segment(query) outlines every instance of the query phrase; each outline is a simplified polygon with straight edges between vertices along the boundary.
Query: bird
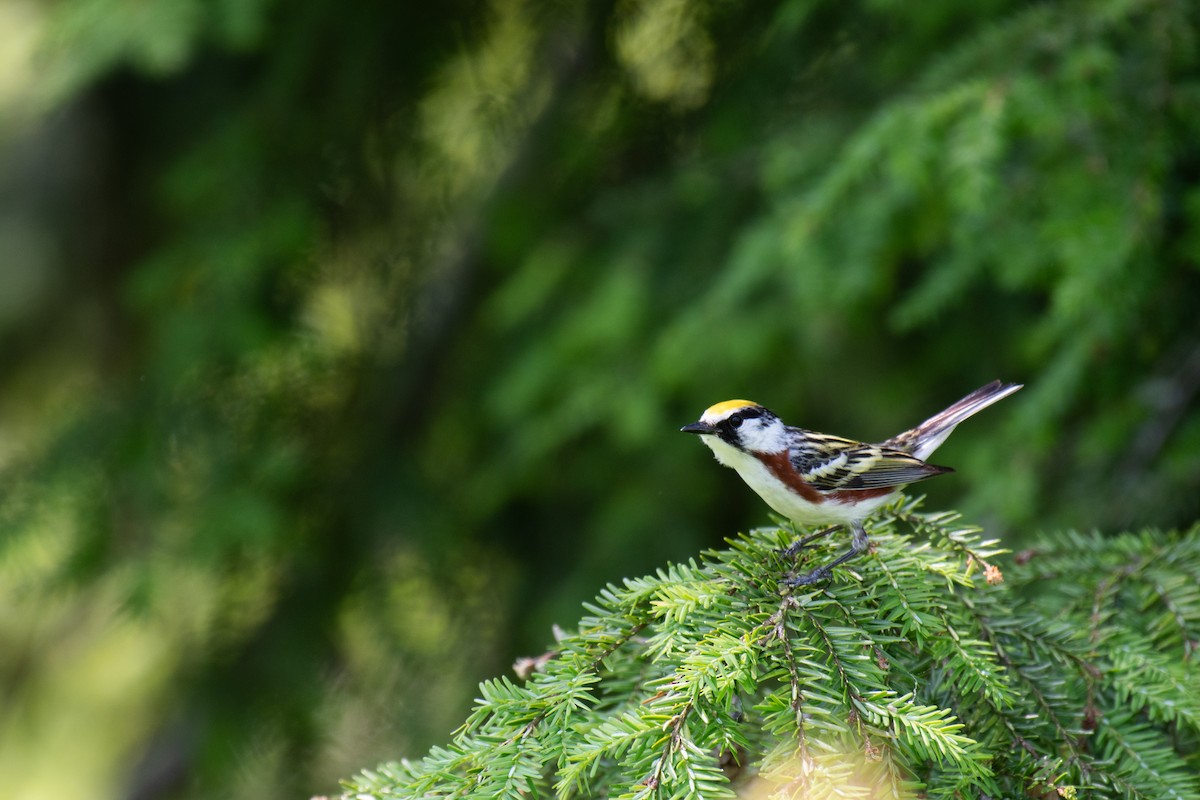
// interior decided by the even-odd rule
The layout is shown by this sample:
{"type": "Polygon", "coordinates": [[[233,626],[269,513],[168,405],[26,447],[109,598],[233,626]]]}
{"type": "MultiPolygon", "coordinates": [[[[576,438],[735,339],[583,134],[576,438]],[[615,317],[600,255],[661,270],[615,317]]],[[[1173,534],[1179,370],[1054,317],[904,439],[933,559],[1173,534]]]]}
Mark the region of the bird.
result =
{"type": "Polygon", "coordinates": [[[749,400],[729,400],[710,406],[697,421],[683,426],[680,431],[698,435],[722,465],[732,468],[775,511],[799,525],[832,525],[829,529],[796,542],[788,552],[792,555],[811,540],[844,526],[852,535],[851,549],[823,566],[783,581],[788,586],[804,586],[830,578],[834,568],[868,549],[869,539],[862,522],[907,485],[955,470],[926,461],[962,421],[1021,389],[1023,385],[996,380],[974,391],[913,428],[875,445],[787,425],[768,408],[749,400]]]}

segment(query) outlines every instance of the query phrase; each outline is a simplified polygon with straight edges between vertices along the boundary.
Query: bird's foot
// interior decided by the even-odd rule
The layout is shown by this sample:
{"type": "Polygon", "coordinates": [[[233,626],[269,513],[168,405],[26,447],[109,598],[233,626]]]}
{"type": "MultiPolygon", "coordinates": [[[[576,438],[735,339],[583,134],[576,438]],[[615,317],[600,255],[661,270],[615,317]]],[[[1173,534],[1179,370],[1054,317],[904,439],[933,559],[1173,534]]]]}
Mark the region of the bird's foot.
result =
{"type": "MultiPolygon", "coordinates": [[[[856,521],[849,524],[852,534],[852,545],[850,550],[832,561],[801,576],[787,577],[781,580],[781,584],[791,587],[809,585],[826,579],[831,576],[833,568],[842,564],[859,554],[869,549],[870,543],[868,536],[861,523],[856,521]]],[[[837,529],[837,525],[830,528],[813,534],[798,542],[801,548],[816,537],[825,535],[837,529]]]]}
{"type": "Polygon", "coordinates": [[[803,575],[788,577],[783,578],[780,582],[783,586],[791,587],[806,586],[826,580],[831,577],[832,571],[828,566],[823,566],[812,570],[803,575]]]}

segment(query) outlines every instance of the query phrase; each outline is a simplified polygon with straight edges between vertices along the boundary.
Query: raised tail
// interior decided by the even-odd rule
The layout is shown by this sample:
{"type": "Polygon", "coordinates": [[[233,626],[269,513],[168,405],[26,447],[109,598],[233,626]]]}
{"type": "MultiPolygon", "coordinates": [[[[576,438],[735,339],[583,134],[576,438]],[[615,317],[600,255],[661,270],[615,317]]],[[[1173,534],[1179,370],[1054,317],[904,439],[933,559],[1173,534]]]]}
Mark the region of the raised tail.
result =
{"type": "Polygon", "coordinates": [[[914,428],[890,439],[883,445],[907,452],[922,460],[926,460],[946,439],[962,421],[1022,388],[1022,384],[1001,383],[998,379],[976,390],[914,428]]]}

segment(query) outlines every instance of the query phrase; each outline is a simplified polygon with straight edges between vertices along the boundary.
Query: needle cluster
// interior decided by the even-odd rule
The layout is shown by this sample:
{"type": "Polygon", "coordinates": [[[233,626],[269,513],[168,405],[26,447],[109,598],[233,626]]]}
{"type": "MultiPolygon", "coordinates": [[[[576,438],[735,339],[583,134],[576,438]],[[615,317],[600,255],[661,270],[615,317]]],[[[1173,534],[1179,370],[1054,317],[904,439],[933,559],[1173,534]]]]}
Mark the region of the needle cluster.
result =
{"type": "MultiPolygon", "coordinates": [[[[524,682],[501,677],[482,684],[476,707],[447,746],[434,748],[424,759],[385,764],[346,783],[348,797],[361,798],[842,798],[1200,798],[1200,673],[1194,665],[1200,632],[1200,527],[1183,534],[1054,535],[1000,567],[1003,550],[949,513],[922,514],[911,499],[891,505],[868,525],[874,551],[843,568],[827,583],[788,592],[778,578],[794,566],[784,552],[796,533],[784,526],[759,529],[732,539],[729,548],[604,589],[578,624],[524,682]]],[[[842,544],[824,540],[798,557],[820,561],[842,544]]]]}

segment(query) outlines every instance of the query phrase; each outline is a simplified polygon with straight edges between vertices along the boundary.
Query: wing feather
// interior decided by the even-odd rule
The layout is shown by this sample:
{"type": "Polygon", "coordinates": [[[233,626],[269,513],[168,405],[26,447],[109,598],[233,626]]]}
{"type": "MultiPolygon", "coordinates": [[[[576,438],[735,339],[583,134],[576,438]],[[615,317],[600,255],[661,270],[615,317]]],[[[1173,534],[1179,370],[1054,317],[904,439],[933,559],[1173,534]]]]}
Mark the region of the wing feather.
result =
{"type": "Polygon", "coordinates": [[[831,436],[806,432],[810,434],[805,444],[790,451],[789,458],[806,483],[821,491],[829,491],[882,488],[904,485],[953,471],[949,468],[932,465],[902,451],[887,447],[863,443],[831,436]]]}

